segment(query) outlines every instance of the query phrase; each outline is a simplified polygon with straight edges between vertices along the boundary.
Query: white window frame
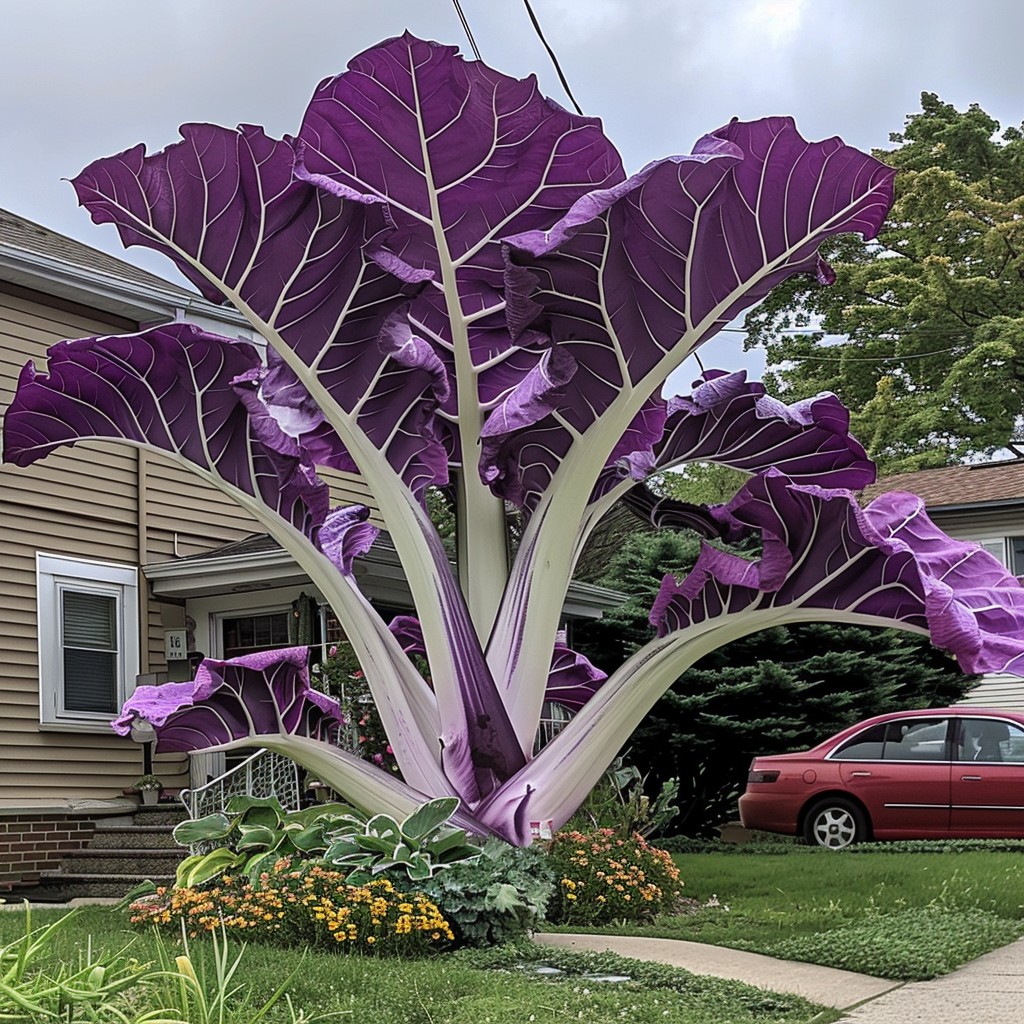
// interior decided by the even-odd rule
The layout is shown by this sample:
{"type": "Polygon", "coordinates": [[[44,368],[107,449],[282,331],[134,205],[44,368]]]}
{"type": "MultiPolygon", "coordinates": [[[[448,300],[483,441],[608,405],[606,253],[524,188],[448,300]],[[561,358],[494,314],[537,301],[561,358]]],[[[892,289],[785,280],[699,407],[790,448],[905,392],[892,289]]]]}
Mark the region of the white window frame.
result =
{"type": "MultiPolygon", "coordinates": [[[[1015,540],[1024,537],[1024,530],[1015,530],[1015,531],[996,534],[987,534],[983,536],[969,538],[991,554],[1010,572],[1014,572],[1013,557],[1013,545],[1015,540]]],[[[1018,579],[1024,578],[1018,575],[1018,579]]]]}
{"type": "Polygon", "coordinates": [[[134,690],[140,669],[140,625],[138,575],[137,567],[37,552],[36,559],[40,724],[44,728],[109,733],[109,724],[121,705],[134,690]],[[114,597],[118,635],[117,678],[117,706],[113,714],[65,709],[62,647],[61,596],[66,591],[114,597]]]}
{"type": "Polygon", "coordinates": [[[211,656],[220,659],[225,657],[223,629],[225,620],[250,617],[257,617],[263,615],[286,614],[290,611],[290,603],[283,604],[268,604],[255,607],[245,607],[216,612],[211,614],[211,625],[212,639],[211,648],[213,652],[211,656]]]}

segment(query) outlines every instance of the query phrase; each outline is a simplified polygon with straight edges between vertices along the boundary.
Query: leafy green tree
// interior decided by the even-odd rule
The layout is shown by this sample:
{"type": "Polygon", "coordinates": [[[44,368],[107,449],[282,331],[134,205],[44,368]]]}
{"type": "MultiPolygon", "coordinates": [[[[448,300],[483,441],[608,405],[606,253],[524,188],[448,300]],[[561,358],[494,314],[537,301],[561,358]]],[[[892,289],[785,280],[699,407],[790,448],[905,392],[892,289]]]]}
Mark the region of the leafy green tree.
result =
{"type": "Polygon", "coordinates": [[[658,495],[690,503],[709,505],[725,503],[733,497],[749,476],[745,473],[730,466],[715,463],[697,462],[685,465],[681,470],[663,473],[655,480],[647,482],[658,495]]]}
{"type": "MultiPolygon", "coordinates": [[[[650,790],[668,778],[679,777],[679,816],[669,830],[677,834],[709,835],[717,825],[736,817],[736,804],[752,756],[806,748],[862,718],[900,708],[943,706],[962,698],[976,679],[962,674],[954,661],[922,637],[894,631],[815,623],[764,631],[718,649],[680,677],[633,734],[627,759],[649,776],[650,790]]],[[[683,576],[695,562],[700,544],[692,535],[660,531],[632,536],[610,562],[601,582],[631,595],[625,604],[577,634],[576,643],[598,664],[611,664],[649,640],[652,630],[645,617],[665,572],[683,576]]]]}
{"type": "Polygon", "coordinates": [[[770,390],[790,400],[832,390],[852,409],[853,430],[884,471],[908,471],[951,463],[979,453],[990,453],[1019,437],[1017,423],[1024,410],[1024,136],[1018,127],[1005,129],[976,104],[961,112],[932,93],[922,94],[922,111],[908,116],[903,132],[890,135],[891,148],[875,151],[876,156],[898,169],[895,202],[875,243],[845,236],[821,248],[836,274],[835,284],[825,288],[806,275],[783,284],[747,316],[748,347],[764,345],[772,372],[764,380],[770,390]]]}

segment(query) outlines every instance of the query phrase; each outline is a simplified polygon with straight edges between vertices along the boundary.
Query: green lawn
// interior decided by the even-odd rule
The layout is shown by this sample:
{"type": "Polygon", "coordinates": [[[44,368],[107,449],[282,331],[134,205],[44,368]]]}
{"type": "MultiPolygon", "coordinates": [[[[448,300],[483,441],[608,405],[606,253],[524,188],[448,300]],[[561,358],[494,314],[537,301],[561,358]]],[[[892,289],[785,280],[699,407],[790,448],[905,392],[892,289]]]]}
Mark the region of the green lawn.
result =
{"type": "MultiPolygon", "coordinates": [[[[643,927],[620,925],[606,930],[709,942],[899,979],[930,978],[1024,934],[1024,858],[1021,853],[986,849],[924,853],[884,847],[840,852],[782,846],[782,852],[679,854],[676,858],[686,883],[689,911],[643,927]]],[[[255,943],[246,948],[236,979],[248,993],[231,998],[230,1014],[222,1019],[188,1015],[187,1024],[251,1024],[254,1009],[286,981],[293,1008],[280,1002],[265,1019],[270,1024],[308,1024],[323,1019],[372,1021],[376,1024],[546,1024],[576,1019],[601,1024],[628,1020],[633,1024],[670,1020],[684,1024],[823,1024],[840,1016],[802,1000],[658,965],[625,961],[610,954],[580,954],[530,946],[439,954],[426,959],[408,960],[282,949],[255,943]],[[540,979],[524,965],[542,961],[565,971],[555,980],[540,979]],[[627,973],[633,980],[622,985],[586,978],[587,973],[627,973]]],[[[156,962],[159,947],[151,934],[131,931],[122,912],[112,908],[88,908],[44,950],[33,971],[55,971],[58,964],[78,964],[89,948],[89,963],[130,943],[126,956],[143,963],[156,962]]],[[[24,912],[0,912],[0,981],[4,967],[3,947],[24,932],[24,912]]],[[[193,942],[193,959],[211,981],[210,942],[193,942]]],[[[0,983],[0,1020],[37,1020],[37,1016],[19,1017],[0,983]]],[[[141,1021],[141,1007],[160,1005],[129,992],[130,1024],[141,1021]]],[[[56,920],[61,910],[34,912],[35,924],[56,920]]],[[[118,1017],[62,1017],[58,1020],[114,1020],[118,1017]]]]}
{"type": "Polygon", "coordinates": [[[686,896],[696,903],[687,914],[661,918],[651,925],[614,927],[600,930],[701,941],[900,979],[934,977],[1024,934],[1024,854],[980,849],[930,853],[893,851],[883,847],[838,852],[785,846],[783,852],[675,854],[684,882],[686,896]]]}
{"type": "MultiPolygon", "coordinates": [[[[581,1020],[593,1024],[665,1024],[817,1024],[839,1016],[794,996],[772,994],[738,983],[696,976],[674,968],[623,960],[609,954],[575,954],[532,947],[442,954],[414,960],[282,949],[254,944],[247,947],[235,980],[250,992],[233,998],[223,1024],[252,1024],[254,1010],[285,980],[295,1014],[281,1001],[264,1020],[269,1024],[290,1024],[324,1019],[389,1024],[557,1024],[581,1020]],[[540,960],[560,967],[567,973],[555,980],[539,979],[523,966],[540,960]],[[587,973],[627,973],[633,980],[627,983],[609,983],[588,979],[587,973]]],[[[78,959],[91,940],[93,963],[103,950],[113,951],[132,941],[128,955],[144,962],[157,959],[157,947],[150,934],[136,935],[125,926],[123,914],[111,908],[89,908],[46,951],[42,968],[78,959]]],[[[23,912],[0,912],[0,948],[15,939],[24,929],[23,912]]],[[[192,940],[192,954],[201,974],[211,975],[209,941],[192,940]]],[[[38,1021],[36,1016],[19,1017],[0,984],[0,1020],[38,1021]]],[[[135,1013],[158,1004],[128,992],[135,1013]]],[[[53,921],[60,911],[33,912],[34,923],[53,921]]],[[[120,1018],[82,1016],[53,1019],[111,1022],[120,1018]]],[[[192,1014],[187,1024],[207,1024],[208,1018],[192,1014]]]]}

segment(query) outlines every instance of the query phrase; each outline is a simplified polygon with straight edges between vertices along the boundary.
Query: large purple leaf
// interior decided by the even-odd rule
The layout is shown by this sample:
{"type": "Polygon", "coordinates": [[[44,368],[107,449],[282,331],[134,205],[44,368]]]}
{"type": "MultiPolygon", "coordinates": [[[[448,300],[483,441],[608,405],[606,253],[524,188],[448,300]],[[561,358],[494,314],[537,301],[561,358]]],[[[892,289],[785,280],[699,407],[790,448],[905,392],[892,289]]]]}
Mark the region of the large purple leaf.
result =
{"type": "Polygon", "coordinates": [[[539,93],[535,77],[516,81],[478,62],[465,62],[454,47],[422,41],[407,33],[365,51],[350,62],[348,72],[320,83],[299,130],[306,169],[352,191],[386,200],[397,228],[387,243],[407,263],[434,271],[439,279],[443,265],[450,262],[470,277],[500,288],[504,271],[499,240],[511,233],[550,227],[581,195],[623,179],[621,160],[596,119],[573,115],[539,93]]]}
{"type": "Polygon", "coordinates": [[[48,374],[37,373],[32,362],[25,367],[4,424],[4,459],[23,467],[61,446],[88,439],[119,439],[171,453],[256,499],[313,539],[328,510],[329,492],[294,441],[283,433],[256,397],[252,382],[261,362],[253,346],[211,335],[190,324],[177,323],[132,335],[99,337],[59,343],[48,350],[48,374]]]}
{"type": "MultiPolygon", "coordinates": [[[[821,486],[859,490],[875,481],[875,468],[859,442],[849,434],[849,413],[834,395],[825,393],[789,406],[766,394],[763,384],[747,381],[746,372],[707,371],[695,385],[692,395],[675,397],[668,402],[664,433],[653,447],[642,446],[605,468],[593,493],[596,499],[650,475],[688,462],[711,462],[756,474],[774,467],[796,482],[812,482],[821,486]]],[[[656,497],[640,485],[624,493],[624,500],[637,512],[659,526],[696,529],[707,537],[719,535],[706,511],[687,503],[656,497]]]]}
{"type": "MultiPolygon", "coordinates": [[[[358,406],[358,425],[371,447],[387,452],[390,463],[419,500],[430,483],[445,483],[448,477],[448,455],[441,426],[435,419],[435,411],[449,397],[450,381],[447,370],[430,345],[412,332],[404,305],[385,318],[374,348],[386,358],[363,400],[353,404],[358,406]]],[[[272,351],[268,358],[268,369],[262,380],[261,394],[284,430],[296,438],[316,464],[351,472],[359,468],[333,425],[310,396],[292,368],[272,351]]]]}
{"type": "Polygon", "coordinates": [[[342,574],[348,576],[354,572],[354,560],[368,551],[379,535],[379,529],[368,522],[370,513],[367,506],[348,506],[332,510],[326,518],[319,534],[319,547],[342,574]]]}
{"type": "MultiPolygon", "coordinates": [[[[309,686],[307,647],[262,652],[227,661],[205,659],[192,682],[138,687],[111,724],[118,735],[129,736],[135,721],[148,721],[156,731],[158,751],[188,752],[216,747],[258,746],[272,749],[303,765],[367,813],[389,812],[405,818],[428,794],[410,788],[380,769],[337,746],[337,728],[346,722],[336,701],[309,686]]],[[[491,828],[461,809],[453,820],[478,834],[486,834],[491,828]]]]}
{"type": "Polygon", "coordinates": [[[932,643],[953,653],[966,673],[1006,672],[1024,676],[1024,587],[996,558],[974,543],[954,540],[937,527],[925,513],[925,503],[919,496],[904,492],[890,492],[875,499],[864,511],[864,519],[878,533],[913,553],[922,581],[925,597],[925,610],[932,643]]]}
{"type": "Polygon", "coordinates": [[[709,371],[696,385],[691,395],[670,399],[664,435],[654,449],[654,471],[660,471],[686,462],[709,461],[755,474],[774,467],[794,481],[858,490],[874,482],[876,470],[860,443],[849,434],[849,412],[833,394],[826,394],[788,405],[766,394],[763,384],[748,381],[746,372],[709,371]]]}
{"type": "Polygon", "coordinates": [[[300,647],[256,653],[227,661],[204,659],[192,683],[137,687],[112,725],[116,733],[129,736],[133,722],[140,719],[149,722],[156,730],[158,751],[193,751],[261,735],[296,735],[326,740],[332,728],[345,723],[337,702],[309,686],[307,647],[300,647]]]}
{"type": "Polygon", "coordinates": [[[349,417],[348,429],[364,432],[419,494],[426,483],[447,479],[445,453],[406,422],[431,418],[432,406],[414,413],[424,394],[415,374],[406,374],[402,357],[408,337],[396,341],[394,329],[385,331],[389,316],[408,302],[409,294],[429,278],[429,271],[414,270],[382,246],[392,227],[382,199],[341,188],[331,193],[302,178],[293,141],[270,140],[261,129],[245,124],[236,131],[202,123],[182,126],[183,141],[149,157],[141,146],[91,164],[73,182],[79,197],[96,222],[115,222],[125,245],[142,244],[164,253],[213,301],[233,301],[273,346],[288,350],[349,417]]]}
{"type": "MultiPolygon", "coordinates": [[[[504,262],[499,241],[507,234],[549,227],[585,193],[623,180],[621,160],[596,119],[573,115],[540,94],[534,77],[516,81],[477,62],[465,62],[453,47],[423,41],[406,34],[369,49],[350,62],[349,71],[319,85],[298,133],[308,178],[325,188],[386,199],[395,227],[386,244],[406,264],[432,272],[434,284],[414,303],[412,318],[454,370],[453,350],[464,346],[480,376],[479,393],[485,403],[535,366],[539,353],[524,354],[522,339],[512,342],[501,312],[504,262]]],[[[448,434],[453,457],[459,458],[459,431],[448,434]]],[[[453,415],[457,407],[454,390],[446,408],[453,415]]]]}
{"type": "Polygon", "coordinates": [[[571,711],[577,711],[587,703],[607,677],[606,673],[596,667],[584,656],[560,644],[556,644],[552,658],[544,700],[563,706],[571,711]]]}
{"type": "Polygon", "coordinates": [[[667,576],[650,614],[660,636],[741,614],[786,611],[799,618],[811,609],[822,619],[868,622],[930,632],[933,642],[955,654],[965,672],[1006,671],[1024,673],[1024,590],[997,560],[977,546],[950,539],[929,520],[919,497],[898,492],[881,496],[863,511],[848,491],[792,483],[773,470],[751,480],[730,503],[715,513],[729,523],[729,529],[755,532],[762,540],[762,556],[756,562],[707,546],[682,584],[667,576]]]}
{"type": "Polygon", "coordinates": [[[801,138],[789,118],[772,118],[749,123],[734,122],[700,141],[693,155],[659,160],[621,184],[584,196],[552,230],[527,232],[508,238],[507,313],[513,335],[533,325],[574,356],[577,369],[553,415],[523,429],[521,437],[506,450],[517,465],[499,467],[499,477],[520,479],[527,494],[541,495],[570,446],[613,405],[634,398],[636,410],[654,396],[668,372],[735,316],[791,274],[816,271],[827,277],[816,251],[827,236],[848,231],[874,237],[892,200],[892,170],[834,139],[812,144],[801,138]]]}

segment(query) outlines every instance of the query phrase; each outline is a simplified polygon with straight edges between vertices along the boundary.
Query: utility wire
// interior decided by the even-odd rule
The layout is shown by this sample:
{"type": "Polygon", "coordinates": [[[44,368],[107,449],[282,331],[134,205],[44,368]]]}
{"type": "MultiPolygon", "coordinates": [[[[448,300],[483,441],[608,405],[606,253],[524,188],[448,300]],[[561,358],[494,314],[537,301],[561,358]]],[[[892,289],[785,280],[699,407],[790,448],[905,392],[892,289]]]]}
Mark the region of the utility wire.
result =
{"type": "Polygon", "coordinates": [[[897,355],[872,357],[866,356],[854,356],[840,357],[820,356],[813,354],[794,355],[783,357],[784,362],[795,362],[811,360],[826,362],[855,362],[878,363],[918,359],[947,354],[957,350],[953,348],[945,349],[922,353],[912,353],[897,355]]]}
{"type": "Polygon", "coordinates": [[[481,61],[482,59],[467,18],[464,13],[461,5],[460,0],[453,0],[453,3],[476,60],[481,61]]]}
{"type": "Polygon", "coordinates": [[[554,51],[547,41],[544,35],[538,20],[533,10],[529,0],[524,0],[524,4],[535,31],[546,50],[550,58],[565,92],[578,114],[583,115],[583,111],[573,95],[554,51]]]}

